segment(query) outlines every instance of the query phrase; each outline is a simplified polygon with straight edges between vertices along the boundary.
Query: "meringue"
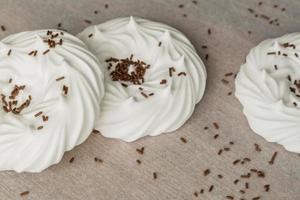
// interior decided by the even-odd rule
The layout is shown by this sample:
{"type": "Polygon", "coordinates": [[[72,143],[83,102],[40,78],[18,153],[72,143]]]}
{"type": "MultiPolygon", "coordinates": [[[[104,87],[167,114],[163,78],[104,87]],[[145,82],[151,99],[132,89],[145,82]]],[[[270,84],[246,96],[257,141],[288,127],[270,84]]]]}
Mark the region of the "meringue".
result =
{"type": "Polygon", "coordinates": [[[252,49],[246,59],[246,63],[242,65],[235,82],[236,88],[235,94],[243,106],[243,110],[253,131],[260,135],[270,142],[275,142],[281,144],[289,151],[300,153],[300,64],[300,33],[293,33],[278,38],[265,40],[256,47],[252,49]]]}
{"type": "Polygon", "coordinates": [[[0,91],[1,95],[0,122],[0,170],[14,170],[18,172],[39,172],[61,160],[64,152],[70,150],[75,146],[82,143],[89,135],[94,127],[95,120],[100,111],[99,104],[104,94],[103,75],[97,59],[88,51],[86,46],[77,38],[65,32],[54,30],[40,30],[19,33],[11,35],[0,41],[0,91]]]}
{"type": "Polygon", "coordinates": [[[101,105],[102,110],[101,115],[96,124],[96,128],[106,137],[120,139],[129,142],[136,140],[147,135],[154,136],[164,133],[174,131],[183,125],[192,114],[196,104],[200,101],[204,93],[206,82],[206,70],[203,63],[197,54],[195,49],[188,39],[179,31],[167,25],[145,19],[134,17],[127,17],[114,19],[99,25],[88,27],[82,32],[78,34],[78,37],[87,44],[88,48],[95,54],[104,68],[105,84],[106,93],[101,105]]]}

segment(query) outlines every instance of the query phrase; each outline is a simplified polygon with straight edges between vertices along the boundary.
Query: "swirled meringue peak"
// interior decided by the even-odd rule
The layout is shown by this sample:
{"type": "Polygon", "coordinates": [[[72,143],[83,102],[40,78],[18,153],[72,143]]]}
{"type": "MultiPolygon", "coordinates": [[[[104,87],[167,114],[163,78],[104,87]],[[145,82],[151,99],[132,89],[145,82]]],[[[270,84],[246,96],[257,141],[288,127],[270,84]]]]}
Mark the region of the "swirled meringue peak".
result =
{"type": "Polygon", "coordinates": [[[246,59],[246,63],[242,65],[235,82],[236,88],[236,96],[240,101],[244,108],[244,112],[252,129],[258,134],[264,137],[267,141],[281,144],[289,151],[300,153],[300,56],[300,33],[293,33],[274,39],[269,39],[262,42],[256,47],[252,49],[246,59]]]}
{"type": "Polygon", "coordinates": [[[70,34],[56,30],[39,30],[14,34],[0,41],[0,91],[1,95],[0,118],[0,170],[9,170],[33,172],[39,172],[60,161],[65,151],[71,150],[75,146],[83,142],[93,130],[96,117],[99,113],[99,104],[104,94],[103,75],[99,66],[99,62],[80,40],[70,34]]]}
{"type": "Polygon", "coordinates": [[[78,37],[83,40],[100,61],[105,68],[105,83],[106,93],[101,105],[102,112],[96,127],[106,137],[121,139],[130,142],[147,135],[155,136],[165,132],[171,132],[181,127],[192,114],[196,104],[201,100],[205,89],[206,79],[206,70],[204,65],[189,40],[179,31],[167,25],[139,18],[128,17],[114,19],[99,25],[89,27],[79,34],[78,37]]]}

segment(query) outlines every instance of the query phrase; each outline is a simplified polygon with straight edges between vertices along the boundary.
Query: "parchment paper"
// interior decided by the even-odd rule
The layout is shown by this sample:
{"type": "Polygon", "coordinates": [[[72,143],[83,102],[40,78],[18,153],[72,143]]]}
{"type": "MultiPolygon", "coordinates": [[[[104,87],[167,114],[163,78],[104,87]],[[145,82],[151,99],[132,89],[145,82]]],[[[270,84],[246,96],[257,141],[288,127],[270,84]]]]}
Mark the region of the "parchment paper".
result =
{"type": "Polygon", "coordinates": [[[233,95],[227,94],[234,91],[233,76],[225,77],[224,74],[237,71],[251,48],[258,44],[261,40],[300,30],[300,0],[265,1],[259,6],[259,1],[249,0],[197,0],[197,4],[187,0],[115,0],[111,1],[95,0],[30,0],[0,0],[0,24],[5,25],[6,31],[0,31],[0,37],[26,30],[56,28],[58,23],[62,23],[62,27],[75,35],[89,24],[83,20],[90,19],[94,25],[116,17],[125,16],[139,16],[166,23],[182,31],[190,38],[207,67],[208,75],[207,88],[204,98],[198,105],[191,119],[175,133],[162,135],[158,137],[148,137],[133,143],[129,143],[108,139],[93,133],[84,144],[65,154],[64,159],[57,165],[53,166],[41,173],[36,174],[8,172],[0,172],[0,200],[15,199],[57,200],[64,199],[81,200],[85,199],[110,200],[167,200],[198,199],[213,200],[226,199],[227,194],[239,199],[244,197],[248,200],[257,196],[269,200],[300,200],[300,156],[286,151],[281,146],[269,143],[250,130],[240,104],[233,95]],[[252,174],[251,178],[244,180],[239,176],[248,172],[252,167],[265,171],[265,178],[258,178],[252,174]],[[248,8],[279,21],[280,25],[271,24],[266,20],[249,12],[248,8]],[[252,160],[243,164],[232,165],[232,162],[247,157],[252,160]],[[250,182],[250,188],[242,195],[238,190],[244,190],[244,182],[250,182]],[[272,166],[268,162],[275,151],[279,152],[272,166]],[[220,155],[216,154],[223,147],[229,147],[231,151],[225,151],[220,155]],[[136,148],[146,147],[143,155],[136,152],[136,148]],[[255,143],[259,144],[263,151],[257,152],[254,147],[255,143]],[[270,192],[264,192],[264,184],[270,184],[270,192]],[[210,168],[210,174],[204,176],[203,171],[210,168]],[[219,123],[219,129],[214,129],[213,122],[219,123]],[[19,196],[23,191],[29,191],[29,195],[19,196]],[[103,163],[95,162],[94,157],[102,159],[103,163]],[[153,172],[157,172],[157,179],[153,180],[153,172]],[[181,142],[180,137],[186,138],[187,143],[181,142]],[[240,183],[234,184],[234,179],[239,179],[240,183]],[[75,158],[73,164],[68,161],[73,157],[75,158]],[[207,45],[208,49],[203,49],[201,45],[207,45]],[[140,166],[135,160],[142,160],[140,166]],[[222,179],[218,178],[218,174],[223,175],[222,179]],[[212,35],[207,35],[210,28],[212,35]],[[212,191],[207,191],[214,184],[212,191]],[[229,81],[227,85],[222,79],[229,81]],[[213,139],[217,133],[219,138],[213,139]],[[181,3],[184,8],[178,8],[181,3]],[[229,145],[230,140],[235,145],[229,145]],[[199,193],[203,187],[204,193],[199,193]],[[208,60],[204,60],[208,53],[208,60]],[[193,194],[197,192],[198,198],[193,194]],[[93,13],[97,10],[98,14],[93,13]],[[207,126],[208,130],[203,129],[207,126]]]}

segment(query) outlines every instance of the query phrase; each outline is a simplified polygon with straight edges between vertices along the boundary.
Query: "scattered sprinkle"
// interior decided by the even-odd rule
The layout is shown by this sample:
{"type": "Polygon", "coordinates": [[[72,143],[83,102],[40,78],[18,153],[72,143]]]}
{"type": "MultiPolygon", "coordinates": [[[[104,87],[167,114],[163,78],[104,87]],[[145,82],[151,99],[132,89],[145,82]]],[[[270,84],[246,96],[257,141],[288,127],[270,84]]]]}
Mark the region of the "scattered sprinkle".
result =
{"type": "Polygon", "coordinates": [[[178,73],[178,77],[179,76],[183,75],[186,76],[186,73],[185,72],[182,72],[178,73]]]}
{"type": "Polygon", "coordinates": [[[230,72],[225,74],[226,77],[234,75],[233,74],[233,72],[230,72]]]}
{"type": "Polygon", "coordinates": [[[274,152],[272,156],[270,161],[269,162],[270,165],[273,165],[277,155],[277,152],[274,152]]]}
{"type": "Polygon", "coordinates": [[[187,143],[187,139],[183,137],[180,137],[180,139],[183,143],[187,143]]]}
{"type": "Polygon", "coordinates": [[[43,55],[47,54],[50,50],[51,49],[47,49],[47,50],[43,52],[43,55]]]}
{"type": "Polygon", "coordinates": [[[91,24],[93,22],[90,20],[86,19],[83,21],[87,23],[87,24],[91,24]]]}
{"type": "Polygon", "coordinates": [[[176,71],[174,67],[170,67],[169,70],[169,76],[172,77],[172,72],[175,72],[176,71]]]}
{"type": "Polygon", "coordinates": [[[68,93],[69,88],[65,85],[63,85],[63,89],[64,95],[67,95],[68,93]]]}
{"type": "Polygon", "coordinates": [[[6,29],[4,25],[1,25],[1,29],[2,31],[6,31],[6,29]]]}
{"type": "Polygon", "coordinates": [[[219,129],[220,128],[218,124],[219,123],[214,122],[213,125],[215,129],[219,129]]]}
{"type": "Polygon", "coordinates": [[[27,191],[23,191],[25,192],[20,193],[20,196],[26,196],[31,192],[27,191]]]}
{"type": "Polygon", "coordinates": [[[162,79],[160,82],[160,84],[166,84],[167,82],[167,80],[166,79],[162,79]]]}
{"type": "Polygon", "coordinates": [[[209,188],[209,192],[210,192],[214,189],[214,185],[211,185],[209,188]]]}
{"type": "Polygon", "coordinates": [[[39,116],[44,112],[41,111],[37,113],[33,116],[37,117],[39,116]]]}
{"type": "Polygon", "coordinates": [[[264,188],[267,193],[270,189],[270,185],[268,184],[263,186],[265,187],[264,188]]]}
{"type": "Polygon", "coordinates": [[[260,145],[255,143],[254,146],[255,144],[255,149],[257,152],[261,152],[262,151],[260,147],[260,145]]]}
{"type": "Polygon", "coordinates": [[[207,53],[205,56],[205,60],[208,60],[209,56],[207,53]]]}
{"type": "Polygon", "coordinates": [[[153,172],[153,178],[154,180],[157,179],[157,173],[155,172],[153,172]]]}
{"type": "Polygon", "coordinates": [[[9,57],[11,54],[12,50],[10,48],[7,54],[9,57]]]}
{"type": "Polygon", "coordinates": [[[103,160],[97,157],[95,157],[94,160],[96,163],[103,163],[103,160]]]}
{"type": "Polygon", "coordinates": [[[206,176],[210,174],[210,169],[206,169],[206,171],[205,169],[203,173],[204,175],[205,176],[206,176]]]}
{"type": "Polygon", "coordinates": [[[148,98],[148,95],[143,92],[140,92],[142,93],[140,94],[146,98],[148,98]]]}
{"type": "Polygon", "coordinates": [[[72,157],[69,161],[69,163],[73,163],[75,159],[75,157],[72,157]]]}
{"type": "Polygon", "coordinates": [[[220,81],[224,84],[228,84],[230,82],[227,80],[223,79],[220,81]]]}
{"type": "Polygon", "coordinates": [[[66,77],[63,76],[56,79],[57,82],[62,80],[66,77]]]}
{"type": "Polygon", "coordinates": [[[137,147],[136,151],[140,154],[143,155],[144,153],[145,147],[141,147],[139,150],[137,147]]]}
{"type": "Polygon", "coordinates": [[[259,196],[257,197],[252,198],[252,200],[260,200],[261,198],[259,196]]]}

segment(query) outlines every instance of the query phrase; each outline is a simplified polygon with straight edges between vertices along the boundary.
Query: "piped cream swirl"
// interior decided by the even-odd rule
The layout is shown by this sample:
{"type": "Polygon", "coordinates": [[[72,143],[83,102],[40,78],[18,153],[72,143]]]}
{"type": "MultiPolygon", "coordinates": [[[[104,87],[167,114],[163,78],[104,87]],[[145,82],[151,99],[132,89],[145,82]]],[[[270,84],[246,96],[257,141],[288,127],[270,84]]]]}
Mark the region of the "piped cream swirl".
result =
{"type": "Polygon", "coordinates": [[[177,30],[167,25],[139,18],[128,17],[122,18],[114,19],[99,25],[89,27],[79,34],[78,37],[83,40],[100,61],[105,68],[105,80],[106,94],[101,105],[102,109],[101,115],[97,123],[97,127],[104,136],[108,137],[121,139],[127,141],[133,141],[147,135],[155,136],[165,132],[171,132],[181,127],[192,114],[196,104],[200,101],[204,93],[206,81],[206,70],[204,65],[189,40],[181,33],[177,30]],[[151,66],[146,70],[144,77],[144,81],[141,85],[129,83],[125,88],[121,81],[113,81],[111,77],[112,70],[105,61],[111,57],[119,59],[130,58],[132,54],[134,60],[140,60],[151,66]],[[170,77],[170,68],[174,69],[170,77]]]}
{"type": "Polygon", "coordinates": [[[95,120],[100,111],[99,104],[104,94],[103,75],[97,59],[90,53],[82,42],[70,34],[56,30],[40,30],[19,33],[7,37],[0,42],[0,92],[2,96],[0,112],[0,170],[14,170],[18,172],[26,171],[31,172],[39,172],[60,161],[65,151],[71,150],[75,146],[83,142],[89,135],[93,129],[95,120]],[[30,104],[17,113],[7,106],[8,110],[3,107],[10,101],[16,101],[12,108],[18,107],[22,102],[26,102],[30,95],[30,104]],[[19,90],[18,95],[11,95],[16,86],[25,86],[24,90],[19,90]]]}
{"type": "Polygon", "coordinates": [[[236,95],[244,107],[244,112],[252,129],[258,134],[262,136],[268,141],[278,143],[284,146],[287,150],[300,153],[300,64],[300,33],[293,33],[278,38],[265,40],[256,47],[252,49],[246,59],[246,63],[242,65],[239,73],[236,79],[236,95]]]}

